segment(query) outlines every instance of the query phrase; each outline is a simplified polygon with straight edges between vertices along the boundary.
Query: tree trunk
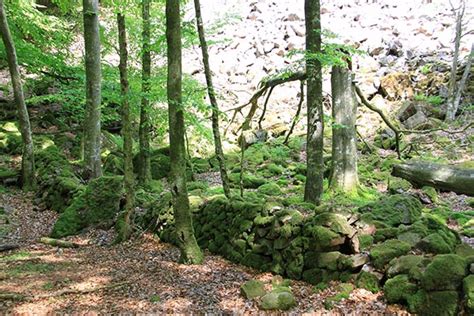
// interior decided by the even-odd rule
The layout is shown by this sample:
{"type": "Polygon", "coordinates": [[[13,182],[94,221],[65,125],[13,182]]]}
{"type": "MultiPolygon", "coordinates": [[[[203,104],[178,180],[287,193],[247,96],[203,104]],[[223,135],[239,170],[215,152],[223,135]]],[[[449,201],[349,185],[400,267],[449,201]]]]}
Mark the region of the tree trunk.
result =
{"type": "Polygon", "coordinates": [[[121,92],[122,100],[122,136],[124,140],[123,150],[124,152],[124,185],[126,198],[124,218],[123,219],[124,221],[120,231],[120,240],[125,240],[130,237],[132,230],[131,223],[130,223],[134,205],[134,184],[133,161],[133,151],[132,124],[130,115],[129,94],[129,86],[127,66],[128,66],[128,57],[125,18],[123,14],[119,13],[117,14],[118,36],[120,59],[119,69],[120,73],[121,92]]]}
{"type": "Polygon", "coordinates": [[[142,0],[142,22],[143,26],[142,37],[142,97],[140,111],[139,134],[139,149],[138,181],[142,185],[147,184],[151,179],[150,145],[151,124],[149,115],[150,105],[149,97],[150,91],[151,65],[150,38],[150,0],[142,0]]]}
{"type": "Polygon", "coordinates": [[[355,93],[352,84],[352,75],[349,69],[341,67],[333,66],[331,77],[332,97],[332,114],[333,118],[332,137],[332,172],[329,186],[333,189],[340,189],[348,193],[357,189],[358,182],[357,169],[356,123],[357,103],[355,97],[355,93]]]}
{"type": "Polygon", "coordinates": [[[455,33],[454,48],[452,65],[449,84],[448,95],[448,101],[447,105],[445,121],[450,122],[454,120],[456,114],[457,108],[455,108],[455,97],[457,88],[456,88],[458,64],[459,51],[461,42],[462,32],[462,25],[464,13],[464,3],[465,2],[461,1],[461,6],[455,10],[453,7],[455,14],[456,21],[455,28],[455,33]]]}
{"type": "Polygon", "coordinates": [[[209,98],[212,110],[212,127],[214,139],[215,152],[219,165],[223,188],[226,197],[230,199],[230,189],[229,180],[225,163],[225,159],[222,147],[221,137],[219,127],[219,110],[212,79],[212,73],[210,68],[208,50],[202,18],[200,4],[200,0],[194,0],[197,28],[202,52],[203,62],[209,98]]]}
{"type": "Polygon", "coordinates": [[[305,190],[304,201],[319,204],[323,191],[324,162],[323,157],[323,140],[324,124],[323,120],[322,73],[321,65],[320,61],[314,58],[314,54],[321,54],[321,32],[320,9],[320,0],[305,0],[306,42],[306,53],[311,55],[306,57],[307,81],[307,115],[308,119],[307,128],[307,178],[305,186],[305,190]]]}
{"type": "Polygon", "coordinates": [[[177,240],[181,251],[181,261],[185,263],[194,264],[200,264],[203,260],[203,255],[195,239],[186,183],[186,163],[184,137],[184,115],[182,105],[182,86],[181,31],[180,2],[175,0],[166,0],[166,30],[167,46],[168,68],[167,86],[168,102],[170,151],[171,165],[170,180],[174,213],[177,240]]]}
{"type": "Polygon", "coordinates": [[[474,169],[463,168],[426,162],[411,162],[399,164],[393,166],[392,175],[398,177],[405,179],[412,183],[414,185],[420,187],[425,185],[434,187],[444,191],[452,191],[461,194],[466,194],[474,197],[474,169]]]}
{"type": "Polygon", "coordinates": [[[101,112],[100,108],[101,104],[101,53],[98,14],[98,0],[83,0],[84,37],[85,47],[86,94],[86,106],[84,126],[84,178],[89,179],[100,177],[102,175],[101,166],[101,126],[100,120],[101,112]]]}
{"type": "Polygon", "coordinates": [[[15,102],[17,107],[19,122],[23,145],[22,152],[22,181],[24,190],[30,190],[34,188],[36,184],[35,175],[34,148],[28,111],[25,102],[16,52],[8,24],[5,10],[3,0],[0,0],[0,30],[3,42],[5,47],[9,69],[11,76],[15,102]]]}

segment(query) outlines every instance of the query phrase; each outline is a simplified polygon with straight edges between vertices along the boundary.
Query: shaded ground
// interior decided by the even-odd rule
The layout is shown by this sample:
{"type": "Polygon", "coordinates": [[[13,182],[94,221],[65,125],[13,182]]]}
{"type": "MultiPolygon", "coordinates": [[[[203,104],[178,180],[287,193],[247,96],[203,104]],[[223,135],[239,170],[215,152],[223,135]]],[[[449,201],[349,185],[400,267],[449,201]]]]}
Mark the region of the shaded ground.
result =
{"type": "MultiPolygon", "coordinates": [[[[38,237],[48,232],[55,217],[51,211],[35,212],[30,202],[32,197],[17,191],[0,194],[0,201],[16,226],[5,238],[14,239],[22,245],[21,249],[1,253],[0,262],[0,293],[18,293],[25,296],[24,301],[0,300],[0,313],[7,312],[33,314],[84,312],[101,313],[151,312],[160,313],[203,313],[207,312],[247,314],[259,312],[256,302],[244,299],[240,294],[240,285],[248,279],[255,278],[270,283],[272,277],[271,273],[262,273],[227,261],[218,256],[207,253],[205,263],[200,266],[187,266],[178,264],[179,252],[176,247],[162,243],[151,235],[145,235],[134,241],[118,245],[109,245],[113,237],[111,232],[93,230],[71,239],[83,245],[76,249],[61,249],[36,243],[38,237]]],[[[291,286],[299,305],[290,312],[313,312],[317,314],[408,314],[396,306],[387,306],[380,294],[374,294],[358,288],[330,312],[323,308],[324,298],[335,293],[336,284],[321,292],[315,293],[312,285],[294,280],[291,286]]]]}

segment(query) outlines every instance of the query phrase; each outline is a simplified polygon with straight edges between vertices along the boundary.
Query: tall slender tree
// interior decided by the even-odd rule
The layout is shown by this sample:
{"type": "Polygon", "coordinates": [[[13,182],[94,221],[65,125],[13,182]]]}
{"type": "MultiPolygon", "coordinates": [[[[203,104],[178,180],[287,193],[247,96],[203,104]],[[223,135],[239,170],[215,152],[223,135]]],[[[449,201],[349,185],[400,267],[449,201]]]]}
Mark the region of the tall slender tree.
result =
{"type": "Polygon", "coordinates": [[[139,183],[143,185],[147,183],[151,180],[150,143],[150,138],[151,126],[149,110],[150,112],[150,102],[149,98],[150,90],[151,66],[150,35],[150,0],[142,0],[141,4],[142,8],[142,88],[142,97],[140,111],[139,134],[139,154],[138,175],[139,183]]]}
{"type": "Polygon", "coordinates": [[[189,204],[189,200],[186,183],[186,160],[184,132],[184,117],[182,101],[182,58],[180,1],[174,0],[166,0],[166,28],[168,67],[167,82],[168,107],[169,117],[169,133],[171,166],[170,179],[177,240],[181,251],[181,261],[185,263],[196,264],[203,262],[203,254],[198,245],[195,238],[189,204]]]}
{"type": "Polygon", "coordinates": [[[22,174],[23,190],[30,190],[34,188],[36,183],[35,178],[34,144],[33,146],[31,129],[28,111],[25,102],[21,79],[20,70],[18,64],[15,46],[11,35],[8,23],[4,6],[4,1],[0,0],[0,31],[6,52],[9,69],[11,77],[15,102],[16,103],[23,146],[22,151],[22,174]]]}
{"type": "Polygon", "coordinates": [[[223,153],[221,137],[219,127],[219,109],[215,93],[215,91],[212,79],[212,73],[210,67],[208,50],[208,46],[205,38],[205,34],[200,4],[200,0],[194,0],[197,27],[200,43],[202,54],[205,75],[207,86],[208,94],[211,105],[212,114],[211,118],[212,122],[212,127],[214,139],[215,154],[219,164],[222,183],[224,192],[226,197],[230,198],[230,189],[229,180],[226,167],[224,153],[223,153]]]}
{"type": "Polygon", "coordinates": [[[307,127],[307,178],[305,186],[305,191],[304,200],[319,205],[323,191],[324,162],[323,157],[323,140],[324,124],[323,120],[322,73],[321,63],[318,59],[318,56],[321,52],[321,31],[320,8],[320,0],[305,0],[306,47],[307,94],[307,116],[308,120],[307,127]]]}
{"type": "Polygon", "coordinates": [[[134,184],[133,161],[133,148],[132,125],[130,111],[129,96],[128,65],[128,55],[125,16],[121,13],[117,14],[118,37],[120,61],[119,65],[122,103],[122,136],[124,140],[123,148],[124,154],[124,182],[126,202],[125,203],[125,211],[123,225],[120,232],[121,234],[120,239],[124,240],[129,238],[132,232],[131,221],[131,217],[133,213],[134,201],[134,184]]]}
{"type": "Polygon", "coordinates": [[[332,169],[330,183],[331,189],[338,189],[348,193],[357,189],[358,182],[357,167],[356,119],[357,109],[357,103],[354,90],[352,83],[352,74],[349,68],[341,66],[333,66],[331,76],[332,98],[332,115],[334,123],[332,130],[332,169]]]}
{"type": "Polygon", "coordinates": [[[85,53],[86,91],[86,106],[84,126],[84,177],[88,180],[102,176],[101,163],[101,125],[100,121],[101,113],[100,107],[101,103],[101,48],[99,30],[99,7],[98,0],[83,0],[83,15],[84,31],[85,53]]]}

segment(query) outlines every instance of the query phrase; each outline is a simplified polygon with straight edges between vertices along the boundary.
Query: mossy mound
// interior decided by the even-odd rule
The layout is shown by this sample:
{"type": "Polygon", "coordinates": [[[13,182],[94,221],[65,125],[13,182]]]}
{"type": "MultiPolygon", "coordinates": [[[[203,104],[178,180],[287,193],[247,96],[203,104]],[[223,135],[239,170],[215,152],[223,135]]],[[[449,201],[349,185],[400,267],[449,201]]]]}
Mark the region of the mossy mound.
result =
{"type": "Polygon", "coordinates": [[[22,150],[22,141],[21,134],[18,128],[15,123],[11,122],[6,122],[0,126],[0,154],[4,154],[11,155],[21,154],[22,150]]]}
{"type": "Polygon", "coordinates": [[[58,219],[53,228],[51,236],[55,238],[60,238],[65,236],[77,234],[84,228],[92,225],[107,228],[112,227],[120,210],[120,203],[123,193],[123,179],[119,176],[110,177],[106,176],[92,180],[88,185],[84,192],[74,198],[72,203],[58,219]]]}
{"type": "Polygon", "coordinates": [[[404,242],[397,240],[388,240],[375,246],[371,249],[370,255],[373,264],[376,269],[381,269],[394,258],[404,255],[411,249],[410,245],[404,242]]]}
{"type": "Polygon", "coordinates": [[[258,187],[258,192],[262,194],[272,196],[276,196],[281,195],[282,192],[279,186],[275,183],[266,183],[268,184],[264,184],[258,187]]]}
{"type": "Polygon", "coordinates": [[[263,310],[281,310],[285,311],[288,310],[296,305],[296,301],[292,293],[287,291],[273,291],[263,296],[261,300],[260,307],[263,310]]]}
{"type": "Polygon", "coordinates": [[[253,299],[259,297],[264,296],[266,293],[263,282],[256,280],[250,280],[246,282],[241,286],[241,293],[245,298],[249,299],[253,299]]]}
{"type": "Polygon", "coordinates": [[[389,267],[387,271],[387,277],[393,277],[397,275],[402,274],[408,275],[411,279],[420,280],[425,267],[429,264],[431,260],[422,256],[412,255],[406,255],[394,259],[390,262],[389,267]]]}
{"type": "Polygon", "coordinates": [[[422,213],[422,206],[420,201],[413,196],[400,194],[397,194],[382,198],[378,201],[361,208],[359,210],[363,215],[363,219],[367,221],[380,221],[391,227],[396,227],[401,224],[412,224],[420,218],[422,213]]]}
{"type": "Polygon", "coordinates": [[[50,141],[48,139],[38,146],[35,155],[37,178],[39,189],[42,193],[42,197],[47,207],[59,212],[61,212],[71,204],[73,198],[78,194],[84,190],[84,186],[75,174],[72,166],[64,154],[50,141]]]}
{"type": "Polygon", "coordinates": [[[459,296],[458,292],[454,291],[434,291],[422,295],[423,299],[417,306],[416,304],[416,310],[419,315],[426,316],[440,315],[447,316],[454,316],[458,315],[459,307],[460,307],[459,300],[459,296]]]}
{"type": "Polygon", "coordinates": [[[472,274],[468,276],[463,280],[463,291],[465,295],[466,308],[468,312],[473,313],[474,315],[474,275],[472,274]]]}
{"type": "Polygon", "coordinates": [[[379,292],[380,288],[379,279],[373,274],[369,272],[365,271],[361,271],[357,276],[356,281],[355,283],[358,288],[363,288],[372,292],[372,293],[376,293],[379,292]]]}
{"type": "Polygon", "coordinates": [[[421,278],[421,285],[426,291],[457,290],[461,285],[463,279],[467,273],[467,264],[465,259],[455,254],[447,254],[445,255],[439,255],[433,258],[432,262],[427,267],[421,278]]]}
{"type": "Polygon", "coordinates": [[[416,293],[418,289],[417,285],[411,282],[410,281],[408,275],[401,274],[387,280],[384,286],[384,293],[385,297],[389,303],[402,303],[407,304],[411,297],[416,293]]]}

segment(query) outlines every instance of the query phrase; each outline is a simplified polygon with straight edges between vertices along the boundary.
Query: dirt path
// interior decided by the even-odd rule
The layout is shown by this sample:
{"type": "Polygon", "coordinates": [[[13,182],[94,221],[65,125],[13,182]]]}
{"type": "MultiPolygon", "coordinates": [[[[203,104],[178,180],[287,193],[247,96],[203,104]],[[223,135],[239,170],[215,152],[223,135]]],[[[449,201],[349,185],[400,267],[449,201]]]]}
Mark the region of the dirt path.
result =
{"type": "MultiPolygon", "coordinates": [[[[257,303],[243,298],[240,294],[240,286],[244,281],[254,278],[270,283],[272,277],[271,273],[260,273],[207,253],[205,263],[199,266],[187,266],[178,264],[179,250],[175,247],[158,241],[151,235],[145,235],[139,239],[119,245],[109,245],[113,237],[112,232],[94,230],[71,239],[83,245],[76,249],[61,249],[36,243],[38,237],[48,232],[55,218],[53,211],[35,212],[30,202],[33,197],[15,191],[0,194],[0,200],[16,227],[7,237],[15,237],[22,247],[14,251],[0,253],[0,293],[17,293],[27,296],[24,301],[0,300],[0,313],[10,312],[40,315],[58,312],[63,313],[136,313],[141,312],[164,313],[222,313],[253,314],[259,312],[257,303]],[[69,293],[71,289],[78,293],[69,293]]],[[[296,313],[311,312],[318,314],[407,314],[396,306],[387,306],[380,294],[375,294],[359,289],[355,290],[348,299],[343,301],[330,312],[323,308],[324,298],[335,293],[336,284],[319,293],[313,293],[313,286],[303,282],[292,281],[292,289],[299,305],[291,311],[296,313]]]]}

